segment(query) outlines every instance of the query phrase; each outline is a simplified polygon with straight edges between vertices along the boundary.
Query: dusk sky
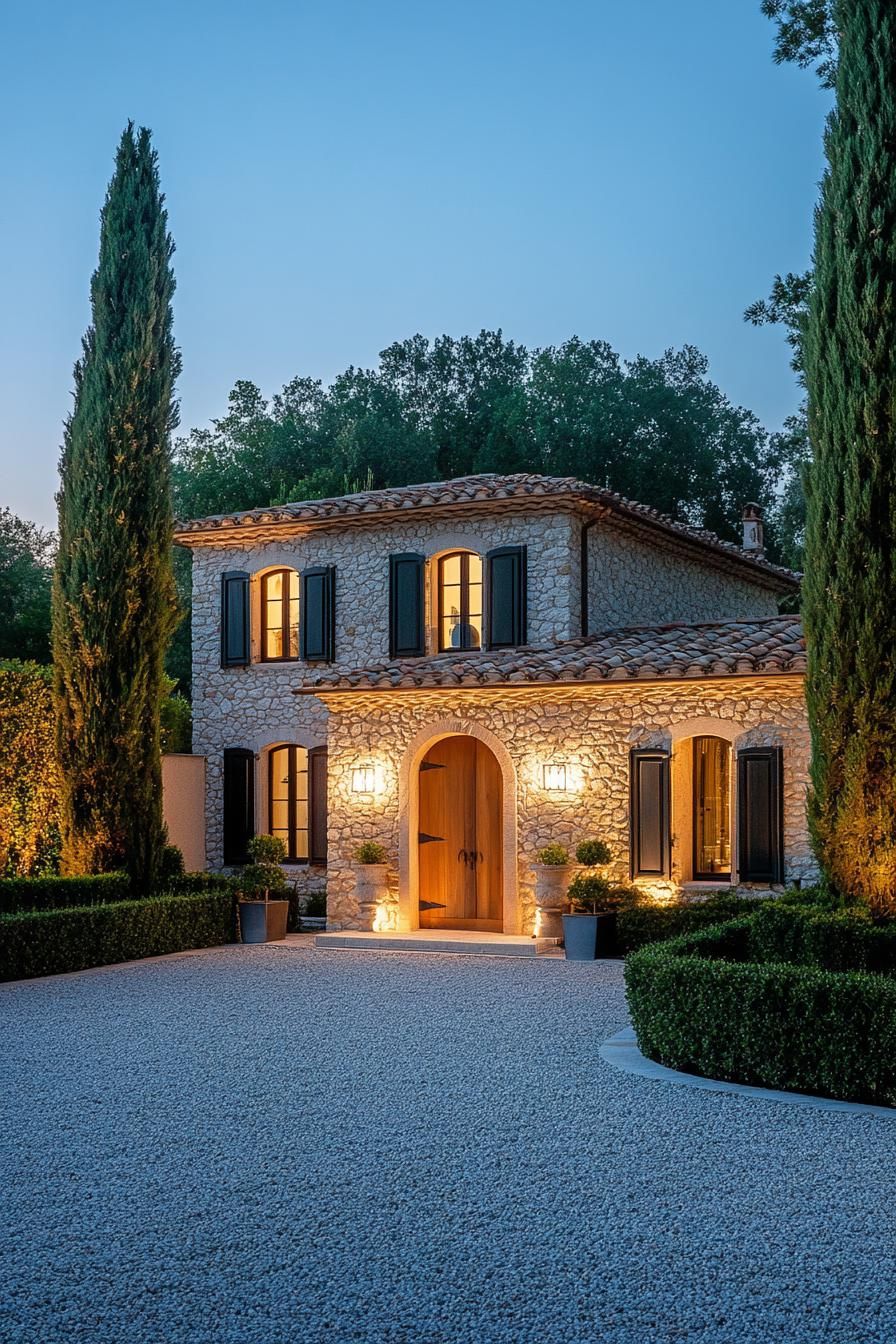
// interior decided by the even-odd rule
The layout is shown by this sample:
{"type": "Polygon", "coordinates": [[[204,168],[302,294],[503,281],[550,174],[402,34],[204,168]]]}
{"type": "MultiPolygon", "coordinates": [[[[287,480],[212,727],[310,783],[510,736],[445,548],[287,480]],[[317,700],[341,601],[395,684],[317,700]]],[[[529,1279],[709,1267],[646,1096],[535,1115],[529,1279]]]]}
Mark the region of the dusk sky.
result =
{"type": "Polygon", "coordinates": [[[692,342],[709,355],[712,378],[774,429],[799,403],[783,335],[743,324],[744,306],[767,292],[773,273],[807,266],[827,98],[811,72],[772,65],[773,25],[759,14],[759,0],[540,0],[309,2],[162,0],[151,7],[35,1],[4,6],[0,26],[0,155],[4,185],[0,227],[3,305],[0,323],[0,506],[52,526],[62,421],[71,404],[72,365],[89,318],[88,287],[98,247],[98,218],[119,135],[129,117],[152,128],[176,246],[176,336],[185,360],[180,386],[182,431],[222,414],[234,380],[251,378],[269,395],[297,373],[328,379],[349,364],[371,365],[385,345],[414,333],[462,335],[493,327],[533,347],[571,336],[606,339],[626,357],[692,342]]]}

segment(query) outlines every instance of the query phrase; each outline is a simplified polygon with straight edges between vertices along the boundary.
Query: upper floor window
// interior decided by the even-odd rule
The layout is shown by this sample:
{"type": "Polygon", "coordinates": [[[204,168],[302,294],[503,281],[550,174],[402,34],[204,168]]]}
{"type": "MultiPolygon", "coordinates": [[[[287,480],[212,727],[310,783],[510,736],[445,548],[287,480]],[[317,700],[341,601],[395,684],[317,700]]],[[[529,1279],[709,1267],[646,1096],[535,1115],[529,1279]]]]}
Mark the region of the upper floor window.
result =
{"type": "Polygon", "coordinates": [[[297,659],[299,655],[299,573],[290,569],[280,569],[269,572],[262,577],[261,590],[262,635],[261,658],[266,661],[297,659]]]}
{"type": "Polygon", "coordinates": [[[438,563],[438,623],[440,651],[461,650],[479,650],[482,644],[483,606],[482,558],[472,552],[455,552],[441,557],[438,563]]]}

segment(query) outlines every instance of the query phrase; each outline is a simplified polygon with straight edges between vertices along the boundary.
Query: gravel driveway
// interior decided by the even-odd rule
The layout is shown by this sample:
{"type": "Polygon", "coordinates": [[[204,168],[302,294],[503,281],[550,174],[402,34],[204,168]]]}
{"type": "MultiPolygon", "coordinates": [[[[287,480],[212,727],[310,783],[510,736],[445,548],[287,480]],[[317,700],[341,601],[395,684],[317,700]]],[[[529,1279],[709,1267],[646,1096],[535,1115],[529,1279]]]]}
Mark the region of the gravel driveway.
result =
{"type": "Polygon", "coordinates": [[[892,1122],[704,1092],[621,1074],[598,1058],[597,1044],[626,1023],[619,964],[335,952],[274,946],[226,949],[1,990],[4,1214],[0,1226],[0,1339],[11,1344],[132,1344],[317,1344],[414,1342],[664,1344],[668,1341],[858,1344],[896,1340],[896,1166],[892,1122]]]}

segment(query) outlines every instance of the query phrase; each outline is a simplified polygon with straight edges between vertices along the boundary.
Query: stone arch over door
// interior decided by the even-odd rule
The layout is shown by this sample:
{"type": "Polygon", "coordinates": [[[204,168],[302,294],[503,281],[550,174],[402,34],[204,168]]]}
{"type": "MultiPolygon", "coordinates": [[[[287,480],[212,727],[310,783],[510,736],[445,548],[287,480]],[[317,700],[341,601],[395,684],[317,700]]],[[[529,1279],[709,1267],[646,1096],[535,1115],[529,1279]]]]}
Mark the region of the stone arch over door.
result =
{"type": "Polygon", "coordinates": [[[419,828],[419,812],[417,783],[420,765],[429,749],[443,738],[456,735],[475,738],[488,747],[498,762],[502,780],[503,925],[505,934],[521,933],[521,918],[518,881],[517,832],[517,783],[515,766],[505,746],[491,731],[474,722],[458,718],[445,718],[422,727],[408,745],[402,758],[399,773],[398,929],[411,932],[419,927],[419,885],[417,836],[419,828]]]}

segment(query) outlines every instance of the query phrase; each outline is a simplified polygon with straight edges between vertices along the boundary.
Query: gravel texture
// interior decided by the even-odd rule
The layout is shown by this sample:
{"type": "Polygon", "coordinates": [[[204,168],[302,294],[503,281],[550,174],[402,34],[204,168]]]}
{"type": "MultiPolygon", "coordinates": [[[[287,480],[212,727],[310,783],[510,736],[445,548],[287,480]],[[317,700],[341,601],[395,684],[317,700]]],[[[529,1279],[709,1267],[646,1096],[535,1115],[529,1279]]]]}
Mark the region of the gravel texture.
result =
{"type": "Polygon", "coordinates": [[[598,1044],[626,1023],[620,965],[478,957],[327,952],[277,946],[225,949],[0,990],[3,1212],[0,1234],[0,1339],[11,1344],[316,1344],[462,1341],[471,1344],[665,1344],[672,1341],[854,1344],[896,1340],[896,1173],[890,1120],[816,1111],[675,1086],[622,1074],[599,1058],[598,1044]]]}

